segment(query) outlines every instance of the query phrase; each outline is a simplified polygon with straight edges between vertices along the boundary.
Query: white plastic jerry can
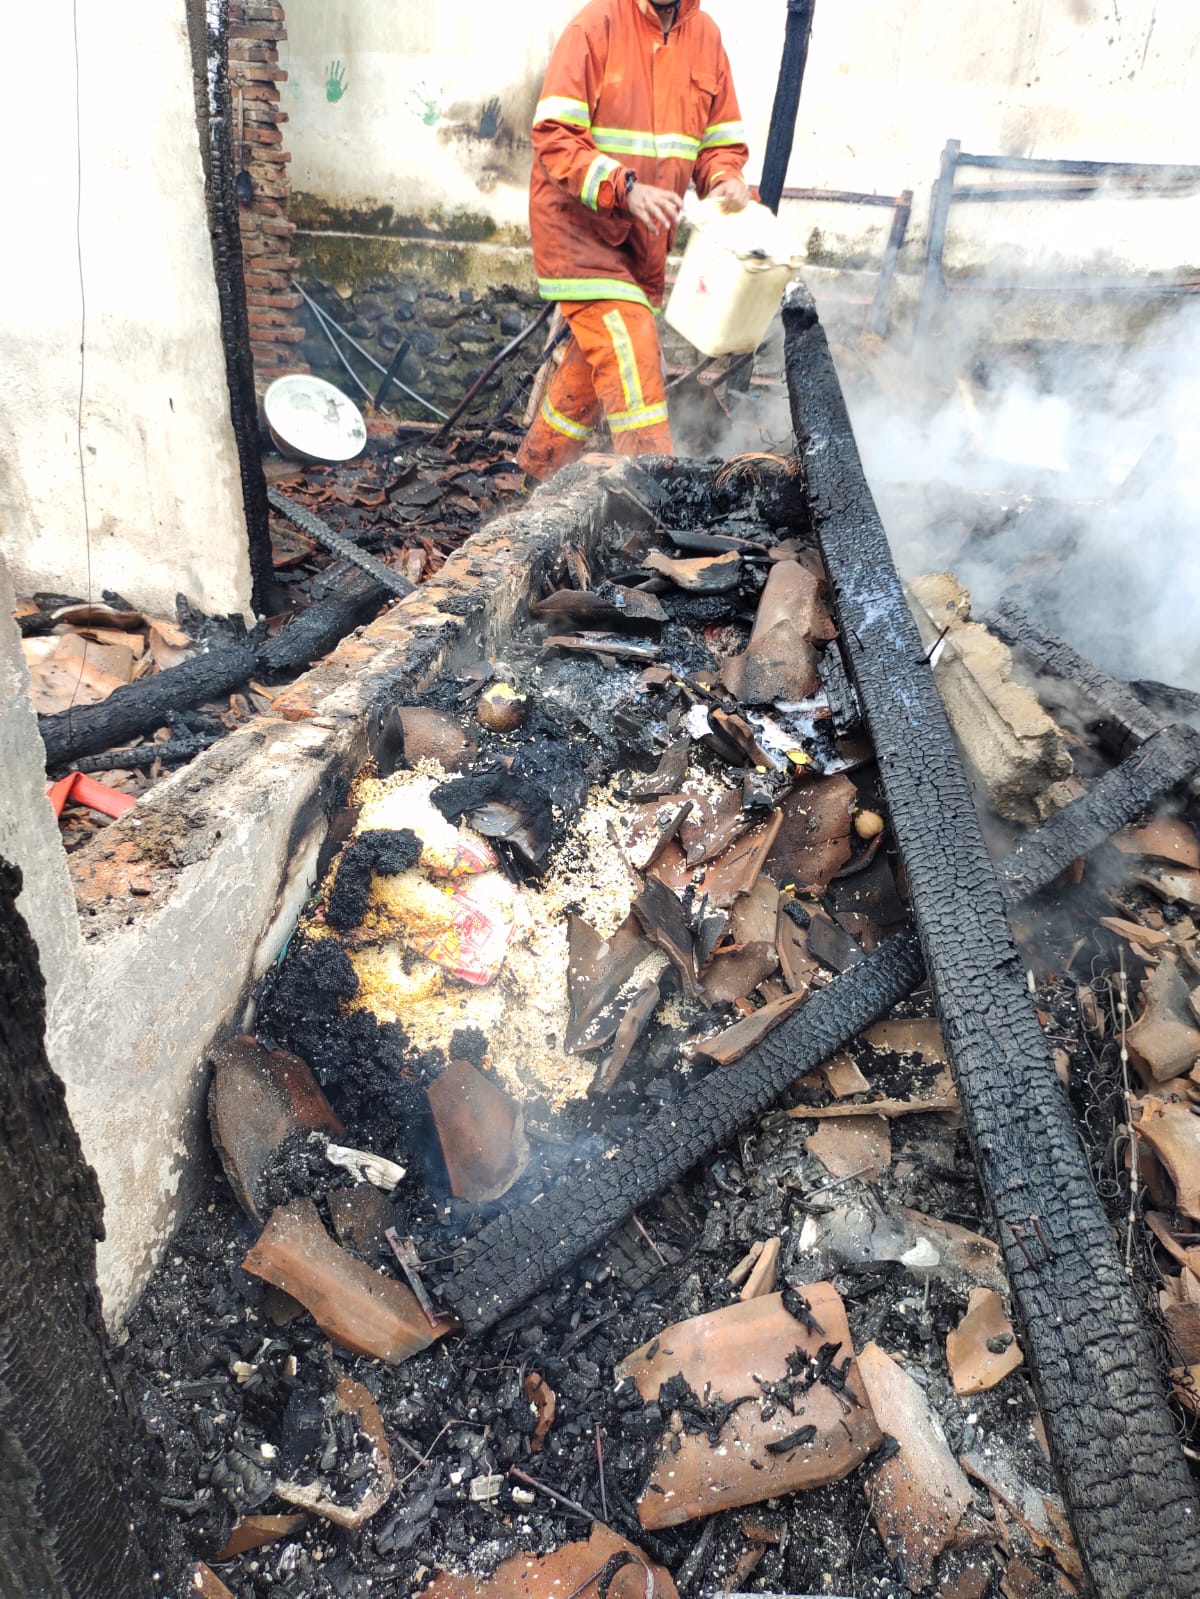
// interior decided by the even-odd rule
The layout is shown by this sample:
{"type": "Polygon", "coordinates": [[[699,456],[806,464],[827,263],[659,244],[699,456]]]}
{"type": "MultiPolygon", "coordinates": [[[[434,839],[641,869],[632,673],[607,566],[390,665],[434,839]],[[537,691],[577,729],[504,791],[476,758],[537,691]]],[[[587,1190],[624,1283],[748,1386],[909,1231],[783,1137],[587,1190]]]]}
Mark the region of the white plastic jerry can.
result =
{"type": "Polygon", "coordinates": [[[692,228],[675,283],[664,313],[668,323],[703,354],[713,356],[752,353],[761,342],[780,303],[786,284],[804,257],[780,220],[763,205],[753,202],[739,212],[724,212],[716,199],[700,201],[690,194],[684,209],[692,228]]]}

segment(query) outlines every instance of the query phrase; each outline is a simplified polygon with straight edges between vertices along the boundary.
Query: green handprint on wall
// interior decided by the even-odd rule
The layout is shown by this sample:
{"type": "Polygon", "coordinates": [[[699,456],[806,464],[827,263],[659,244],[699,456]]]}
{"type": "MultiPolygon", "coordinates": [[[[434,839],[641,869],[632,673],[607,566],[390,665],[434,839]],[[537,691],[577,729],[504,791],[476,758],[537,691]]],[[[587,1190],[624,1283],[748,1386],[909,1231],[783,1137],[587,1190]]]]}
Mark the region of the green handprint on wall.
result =
{"type": "Polygon", "coordinates": [[[347,91],[348,85],[345,79],[345,71],[340,60],[334,60],[326,66],[326,99],[331,103],[337,103],[347,91]]]}

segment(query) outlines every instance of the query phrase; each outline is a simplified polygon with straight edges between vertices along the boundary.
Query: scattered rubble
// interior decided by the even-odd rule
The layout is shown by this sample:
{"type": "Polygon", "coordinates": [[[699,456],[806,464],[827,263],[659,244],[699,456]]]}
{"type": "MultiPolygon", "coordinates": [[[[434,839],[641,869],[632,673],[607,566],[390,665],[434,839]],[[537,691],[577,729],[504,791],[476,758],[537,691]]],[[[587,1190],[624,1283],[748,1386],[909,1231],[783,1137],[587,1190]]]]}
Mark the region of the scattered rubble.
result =
{"type": "MultiPolygon", "coordinates": [[[[245,1217],[218,1191],[181,1237],[182,1285],[165,1269],[132,1332],[146,1402],[172,1452],[165,1483],[191,1556],[215,1562],[242,1599],[302,1584],[320,1599],[376,1582],[441,1595],[597,1590],[686,1594],[704,1587],[850,1595],[1047,1593],[1045,1570],[1077,1584],[1084,1570],[1034,1439],[1041,1424],[1004,1304],[1012,1290],[970,1154],[950,1061],[959,1033],[940,1030],[928,995],[906,1000],[922,971],[908,907],[909,874],[870,748],[840,731],[822,662],[841,651],[821,601],[821,564],[801,533],[784,540],[741,494],[688,509],[645,480],[652,516],[612,529],[588,560],[566,554],[502,659],[463,663],[403,708],[400,764],[361,775],[345,798],[338,853],[259,1006],[248,1075],[263,1104],[242,1128],[213,1115],[245,1217]],[[266,1466],[318,1414],[354,1422],[355,1492],[332,1462],[305,1478],[266,1466]],[[232,1525],[287,1502],[278,1482],[307,1484],[311,1520],[230,1554],[232,1525]],[[278,1083],[280,1051],[304,1057],[339,1129],[296,1120],[278,1083]],[[329,1339],[377,1404],[394,1482],[366,1446],[368,1412],[340,1413],[329,1339]],[[817,684],[787,679],[806,654],[786,631],[803,611],[817,684]],[[406,1174],[385,1191],[359,1182],[373,1159],[406,1174]],[[179,1331],[207,1312],[221,1353],[179,1331]],[[351,1538],[329,1521],[373,1506],[351,1538]],[[493,1300],[480,1261],[505,1274],[493,1300]]],[[[1109,1209],[1132,1256],[1160,1248],[1171,1272],[1156,1287],[1180,1392],[1195,1391],[1200,1256],[1186,1230],[1194,1178],[1184,1123],[1200,1085],[1173,1071],[1144,1096],[1120,1076],[1122,1039],[1133,1059],[1142,969],[1168,994],[1172,1024],[1193,1026],[1195,933],[1186,913],[1187,839],[1174,828],[1132,857],[1148,878],[1104,899],[1103,851],[1019,920],[1041,1020],[1110,1183],[1114,1128],[1121,1158],[1109,1209]],[[1120,982],[1095,985],[1087,960],[1121,947],[1120,982]],[[1075,948],[1062,949],[1055,906],[1075,895],[1075,948]],[[1128,1182],[1155,1196],[1144,1230],[1128,1207],[1128,1182]]],[[[1069,809],[1012,898],[1043,884],[1139,812],[1124,769],[1069,809]]],[[[999,1241],[1042,1264],[1059,1234],[1034,1214],[999,1241]]]]}

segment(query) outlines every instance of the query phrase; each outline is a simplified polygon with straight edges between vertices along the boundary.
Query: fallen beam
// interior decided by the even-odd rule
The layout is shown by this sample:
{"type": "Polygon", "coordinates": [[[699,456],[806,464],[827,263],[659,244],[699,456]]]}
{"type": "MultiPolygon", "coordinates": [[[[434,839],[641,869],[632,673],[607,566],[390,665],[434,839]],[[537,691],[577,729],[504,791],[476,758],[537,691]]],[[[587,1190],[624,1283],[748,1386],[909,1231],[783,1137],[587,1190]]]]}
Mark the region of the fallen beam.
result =
{"type": "MultiPolygon", "coordinates": [[[[910,993],[925,973],[917,936],[907,932],[889,940],[810,999],[732,1068],[715,1070],[674,1105],[665,1108],[607,1158],[580,1163],[549,1185],[536,1205],[497,1216],[465,1243],[458,1270],[442,1284],[441,1294],[472,1333],[480,1333],[525,1302],[613,1232],[641,1205],[645,1205],[770,1107],[795,1080],[818,1067],[910,993]]],[[[1106,775],[1056,817],[1052,838],[1021,856],[1018,869],[1008,870],[1016,852],[999,868],[1013,899],[1040,888],[1200,768],[1200,743],[1186,728],[1160,734],[1162,758],[1145,764],[1141,752],[1106,775]]],[[[1028,835],[1022,846],[1038,844],[1050,824],[1028,835]]]]}
{"type": "Polygon", "coordinates": [[[863,471],[829,346],[807,290],[796,284],[784,302],[786,363],[793,418],[819,541],[850,666],[874,743],[895,838],[906,870],[918,935],[984,1192],[994,1219],[1026,1357],[1087,1575],[1099,1599],[1184,1598],[1200,1592],[1200,1505],[1178,1443],[1150,1336],[1122,1265],[1033,1006],[967,780],[863,471]]]}
{"type": "Polygon", "coordinates": [[[205,701],[221,699],[257,673],[268,674],[299,671],[328,652],[354,628],[370,618],[387,593],[374,578],[355,570],[330,594],[307,609],[272,639],[232,646],[191,657],[161,673],[118,688],[105,700],[39,718],[39,731],[46,749],[46,767],[55,769],[82,757],[104,751],[165,724],[169,714],[187,710],[205,701]]]}
{"type": "Polygon", "coordinates": [[[1003,598],[979,620],[1007,645],[1020,650],[1040,672],[1073,688],[1084,702],[1078,709],[1090,715],[1104,744],[1120,757],[1148,739],[1163,724],[1127,687],[1113,678],[1031,617],[1014,599],[1003,598]]]}
{"type": "Polygon", "coordinates": [[[1168,791],[1200,770],[1200,731],[1181,723],[1155,732],[1117,768],[1095,783],[1087,795],[1088,813],[1085,820],[1077,803],[1064,808],[1033,832],[1022,837],[997,870],[1009,901],[1025,898],[1095,846],[1095,829],[1100,828],[1109,836],[1168,791]]]}

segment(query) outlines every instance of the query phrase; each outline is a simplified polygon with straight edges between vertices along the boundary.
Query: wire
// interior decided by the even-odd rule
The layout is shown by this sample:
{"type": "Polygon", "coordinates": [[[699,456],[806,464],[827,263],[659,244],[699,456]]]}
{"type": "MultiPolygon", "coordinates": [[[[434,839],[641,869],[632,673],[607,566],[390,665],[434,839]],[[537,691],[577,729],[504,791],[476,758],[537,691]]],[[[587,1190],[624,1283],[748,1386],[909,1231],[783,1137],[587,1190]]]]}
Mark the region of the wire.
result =
{"type": "MultiPolygon", "coordinates": [[[[78,0],[72,0],[72,18],[76,128],[76,176],[77,180],[75,234],[80,306],[79,381],[76,410],[77,453],[85,536],[85,549],[87,576],[87,601],[90,608],[93,602],[93,585],[90,526],[83,438],[83,413],[86,377],[87,304],[82,245],[82,177],[81,70],[78,19],[78,0]]],[[[84,634],[82,656],[68,707],[68,717],[73,709],[86,665],[89,640],[84,634]]]]}

